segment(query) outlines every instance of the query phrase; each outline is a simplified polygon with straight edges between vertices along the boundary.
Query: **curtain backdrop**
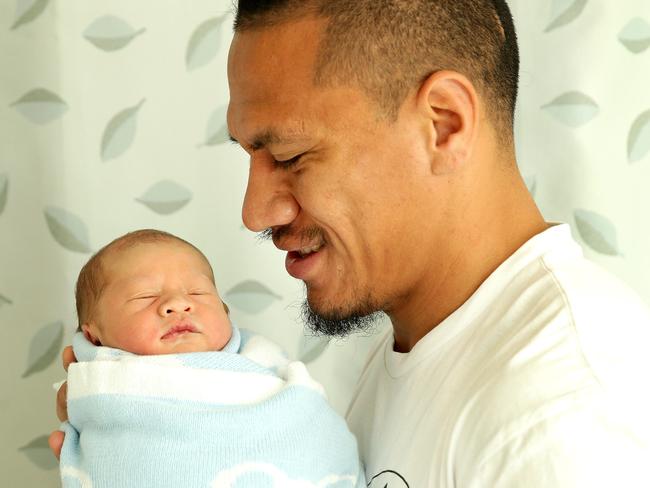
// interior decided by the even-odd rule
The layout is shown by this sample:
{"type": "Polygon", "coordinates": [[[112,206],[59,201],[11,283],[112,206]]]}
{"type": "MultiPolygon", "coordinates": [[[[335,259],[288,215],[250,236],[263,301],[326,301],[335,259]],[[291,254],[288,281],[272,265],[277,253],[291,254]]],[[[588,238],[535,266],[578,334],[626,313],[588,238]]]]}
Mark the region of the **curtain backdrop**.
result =
{"type": "MultiPolygon", "coordinates": [[[[305,335],[298,317],[303,288],[285,273],[282,253],[242,227],[240,212],[247,174],[247,159],[242,150],[228,143],[224,117],[227,103],[226,61],[233,17],[229,0],[194,0],[190,2],[3,0],[0,4],[0,354],[3,360],[0,420],[2,439],[0,454],[6,486],[58,486],[56,463],[47,448],[46,436],[55,426],[53,382],[64,377],[58,355],[75,330],[73,288],[79,269],[91,254],[116,236],[137,228],[152,227],[174,232],[202,248],[214,266],[218,286],[237,324],[261,332],[282,345],[291,357],[305,360],[316,377],[323,382],[336,409],[343,412],[373,337],[359,337],[333,343],[305,335]]],[[[522,58],[521,85],[516,131],[518,158],[527,183],[548,220],[569,222],[587,255],[623,279],[650,303],[650,192],[650,6],[648,0],[510,0],[519,33],[522,58]]]]}

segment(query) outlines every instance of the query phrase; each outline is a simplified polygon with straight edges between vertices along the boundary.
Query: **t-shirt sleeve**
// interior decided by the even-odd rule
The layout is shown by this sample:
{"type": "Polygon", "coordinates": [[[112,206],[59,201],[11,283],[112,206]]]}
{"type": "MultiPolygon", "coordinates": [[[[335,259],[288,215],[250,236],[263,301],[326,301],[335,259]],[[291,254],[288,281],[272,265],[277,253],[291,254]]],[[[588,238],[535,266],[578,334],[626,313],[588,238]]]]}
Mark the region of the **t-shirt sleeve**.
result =
{"type": "Polygon", "coordinates": [[[545,488],[550,487],[591,488],[620,486],[633,487],[650,487],[650,448],[647,444],[647,437],[638,435],[640,429],[646,429],[648,424],[630,409],[630,417],[616,409],[593,403],[569,411],[549,413],[548,417],[519,431],[513,430],[503,432],[490,442],[490,447],[480,455],[475,470],[466,469],[467,473],[458,473],[458,487],[467,488],[489,487],[496,488],[545,488]],[[642,425],[633,425],[635,416],[642,425]]]}

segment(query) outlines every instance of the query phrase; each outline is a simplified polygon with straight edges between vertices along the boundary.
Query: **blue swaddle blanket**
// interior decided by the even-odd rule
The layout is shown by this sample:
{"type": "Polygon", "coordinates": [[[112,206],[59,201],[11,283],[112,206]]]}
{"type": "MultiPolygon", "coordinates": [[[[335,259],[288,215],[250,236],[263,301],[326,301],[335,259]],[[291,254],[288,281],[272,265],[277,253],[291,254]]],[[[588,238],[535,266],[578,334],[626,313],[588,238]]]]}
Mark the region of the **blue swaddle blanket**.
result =
{"type": "Polygon", "coordinates": [[[366,486],[355,439],[340,416],[328,405],[321,386],[311,379],[303,363],[288,361],[277,346],[265,339],[233,328],[233,336],[223,351],[149,356],[139,356],[116,349],[93,346],[78,332],[73,339],[73,347],[79,362],[71,365],[68,372],[68,421],[63,424],[65,439],[60,458],[61,479],[64,488],[162,488],[166,487],[263,488],[354,488],[366,486]]]}

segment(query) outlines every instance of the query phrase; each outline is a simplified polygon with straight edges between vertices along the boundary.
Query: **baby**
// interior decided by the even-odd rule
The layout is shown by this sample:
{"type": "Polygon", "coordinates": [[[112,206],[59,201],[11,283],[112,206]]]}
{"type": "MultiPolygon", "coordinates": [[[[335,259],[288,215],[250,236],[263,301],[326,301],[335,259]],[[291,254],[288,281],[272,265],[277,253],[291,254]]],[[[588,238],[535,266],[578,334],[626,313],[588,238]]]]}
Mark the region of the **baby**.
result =
{"type": "Polygon", "coordinates": [[[154,230],[139,230],[116,239],[94,255],[82,269],[77,282],[76,294],[79,329],[72,343],[77,360],[68,370],[68,420],[62,428],[66,433],[60,464],[63,487],[115,488],[144,487],[297,487],[364,487],[365,483],[354,438],[341,418],[327,404],[321,386],[311,379],[302,363],[288,361],[276,345],[238,329],[230,322],[228,309],[218,294],[211,266],[204,255],[191,244],[171,234],[154,230]]]}

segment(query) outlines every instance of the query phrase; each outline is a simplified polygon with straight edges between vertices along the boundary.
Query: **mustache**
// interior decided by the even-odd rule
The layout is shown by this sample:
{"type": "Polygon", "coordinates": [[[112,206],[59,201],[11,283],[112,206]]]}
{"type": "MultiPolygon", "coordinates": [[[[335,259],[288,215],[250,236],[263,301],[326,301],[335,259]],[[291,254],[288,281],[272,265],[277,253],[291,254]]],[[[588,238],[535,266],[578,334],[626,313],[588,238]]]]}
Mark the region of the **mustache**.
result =
{"type": "Polygon", "coordinates": [[[324,232],[318,227],[314,226],[305,228],[297,231],[290,226],[281,226],[279,227],[269,228],[257,234],[257,239],[260,241],[264,241],[273,240],[273,242],[278,242],[278,240],[288,237],[298,238],[299,242],[309,242],[318,238],[324,241],[324,232]]]}
{"type": "Polygon", "coordinates": [[[273,236],[273,230],[272,228],[268,228],[263,231],[258,233],[256,237],[261,242],[271,240],[273,236]]]}

